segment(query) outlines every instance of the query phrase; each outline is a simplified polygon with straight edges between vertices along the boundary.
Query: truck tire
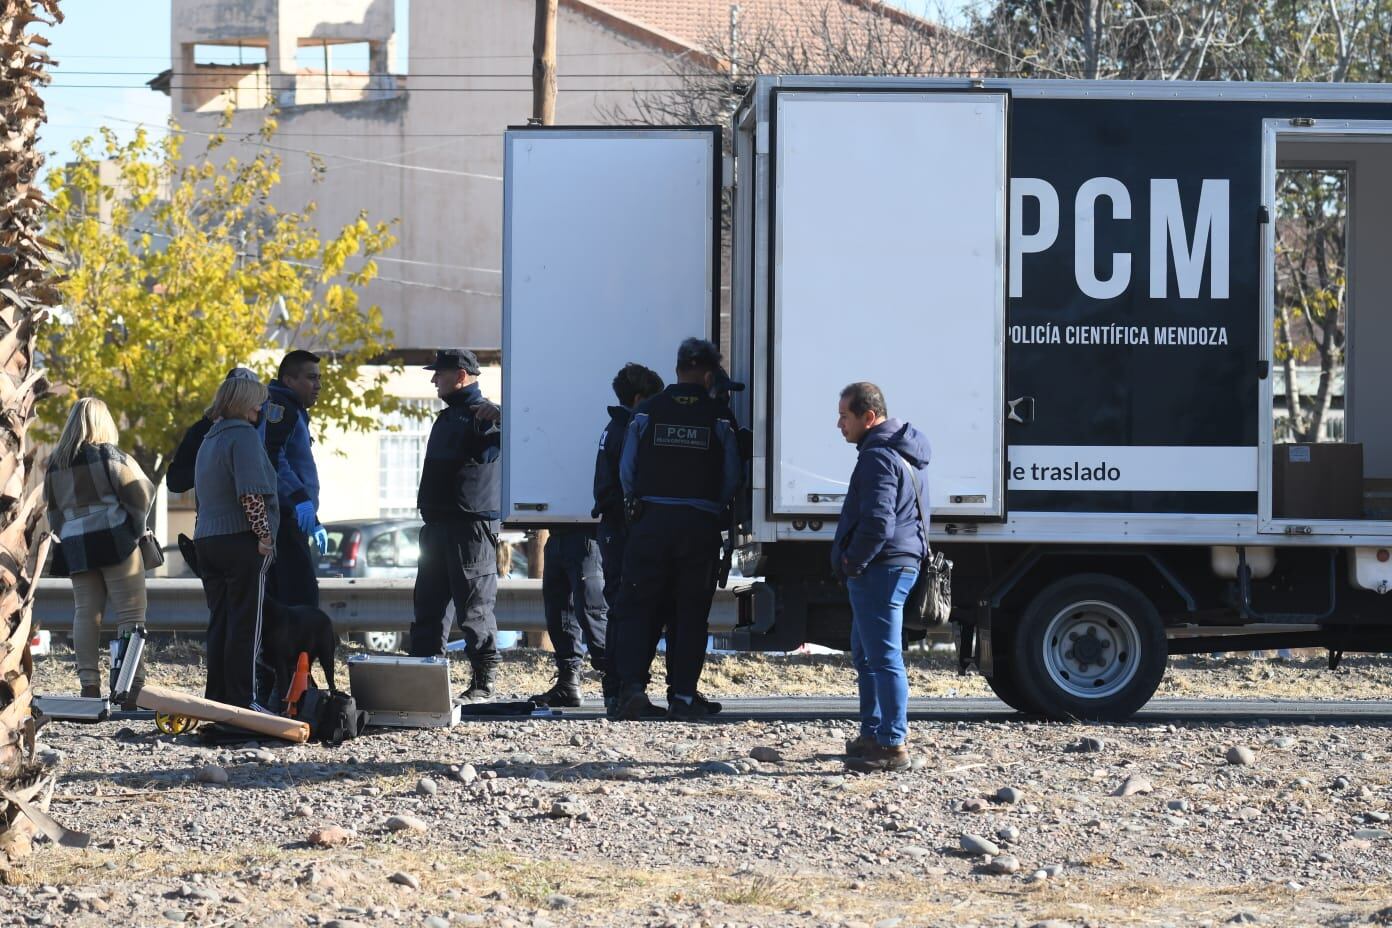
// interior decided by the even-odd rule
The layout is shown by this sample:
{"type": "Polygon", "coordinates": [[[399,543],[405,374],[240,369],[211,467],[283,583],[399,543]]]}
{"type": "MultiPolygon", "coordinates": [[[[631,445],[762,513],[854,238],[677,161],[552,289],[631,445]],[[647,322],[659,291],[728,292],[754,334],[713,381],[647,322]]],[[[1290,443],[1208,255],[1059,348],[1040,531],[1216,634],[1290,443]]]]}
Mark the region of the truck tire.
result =
{"type": "Polygon", "coordinates": [[[1023,701],[1036,706],[1039,713],[1053,720],[1119,721],[1130,717],[1150,699],[1158,686],[1167,665],[1168,649],[1164,625],[1154,605],[1130,583],[1102,574],[1083,574],[1061,580],[1043,589],[1022,613],[1012,649],[1015,675],[1023,701]]]}
{"type": "Polygon", "coordinates": [[[1023,714],[1033,716],[1041,714],[1023,695],[1014,669],[1008,662],[998,661],[991,676],[986,678],[989,687],[998,699],[1014,710],[1023,714]]]}
{"type": "Polygon", "coordinates": [[[999,700],[1018,712],[1033,716],[1040,715],[1039,709],[1027,700],[1021,690],[1014,661],[1013,645],[1017,620],[1013,615],[1008,617],[1003,613],[999,613],[993,618],[992,639],[992,674],[986,678],[989,687],[999,700]]]}

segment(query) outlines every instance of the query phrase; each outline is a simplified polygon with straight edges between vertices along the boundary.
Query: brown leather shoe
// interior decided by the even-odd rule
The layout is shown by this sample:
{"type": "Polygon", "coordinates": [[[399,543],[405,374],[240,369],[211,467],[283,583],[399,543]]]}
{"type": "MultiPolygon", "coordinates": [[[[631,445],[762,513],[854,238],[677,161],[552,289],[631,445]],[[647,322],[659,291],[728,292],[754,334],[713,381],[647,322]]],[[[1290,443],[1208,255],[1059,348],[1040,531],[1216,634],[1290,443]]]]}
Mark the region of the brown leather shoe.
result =
{"type": "Polygon", "coordinates": [[[847,757],[847,766],[863,772],[901,772],[909,770],[911,766],[911,759],[906,747],[902,745],[894,746],[882,746],[876,743],[868,747],[861,757],[847,757]]]}
{"type": "Polygon", "coordinates": [[[99,684],[88,684],[81,687],[80,697],[85,698],[99,698],[103,695],[102,690],[99,684]]]}
{"type": "Polygon", "coordinates": [[[861,735],[853,739],[846,740],[844,753],[846,757],[853,758],[859,758],[863,757],[867,749],[877,743],[874,735],[861,735]]]}

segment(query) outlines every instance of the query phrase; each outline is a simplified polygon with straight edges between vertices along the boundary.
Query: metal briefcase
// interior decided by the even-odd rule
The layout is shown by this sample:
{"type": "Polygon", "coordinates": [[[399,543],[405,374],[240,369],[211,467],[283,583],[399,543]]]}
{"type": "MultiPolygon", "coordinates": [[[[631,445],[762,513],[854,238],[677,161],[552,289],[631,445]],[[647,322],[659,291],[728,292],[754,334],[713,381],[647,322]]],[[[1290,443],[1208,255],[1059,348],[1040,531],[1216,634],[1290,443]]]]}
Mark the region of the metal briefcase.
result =
{"type": "Polygon", "coordinates": [[[368,726],[420,728],[450,727],[460,720],[460,707],[454,704],[450,686],[449,659],[442,657],[411,657],[357,654],[347,659],[351,692],[358,708],[366,713],[368,726]]]}

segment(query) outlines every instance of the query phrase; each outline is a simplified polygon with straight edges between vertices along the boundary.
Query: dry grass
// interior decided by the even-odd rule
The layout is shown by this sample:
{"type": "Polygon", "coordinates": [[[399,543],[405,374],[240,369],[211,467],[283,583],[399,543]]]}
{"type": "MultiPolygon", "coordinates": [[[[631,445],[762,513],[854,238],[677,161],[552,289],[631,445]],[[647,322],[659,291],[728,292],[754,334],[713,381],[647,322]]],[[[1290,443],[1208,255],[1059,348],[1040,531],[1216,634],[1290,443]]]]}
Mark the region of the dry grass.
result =
{"type": "Polygon", "coordinates": [[[788,880],[768,875],[751,875],[746,877],[723,881],[715,890],[715,897],[728,905],[751,906],[775,909],[785,909],[797,905],[802,898],[795,885],[788,880]]]}

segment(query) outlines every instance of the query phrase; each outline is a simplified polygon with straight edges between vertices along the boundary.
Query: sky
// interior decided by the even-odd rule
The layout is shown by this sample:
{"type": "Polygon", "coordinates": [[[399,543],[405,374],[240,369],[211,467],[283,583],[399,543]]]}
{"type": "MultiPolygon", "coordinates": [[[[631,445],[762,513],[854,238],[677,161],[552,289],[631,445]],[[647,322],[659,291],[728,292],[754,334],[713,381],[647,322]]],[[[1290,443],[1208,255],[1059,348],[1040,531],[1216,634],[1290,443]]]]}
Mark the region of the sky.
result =
{"type": "MultiPolygon", "coordinates": [[[[144,83],[170,66],[170,0],[61,0],[65,23],[42,31],[51,41],[50,55],[59,62],[53,82],[43,94],[48,110],[48,123],[40,137],[40,148],[50,156],[50,162],[70,159],[72,142],[87,136],[97,137],[99,128],[106,125],[125,137],[140,124],[160,131],[169,116],[169,98],[146,87],[144,83]]],[[[396,0],[398,68],[405,71],[409,60],[409,0],[396,0]]],[[[899,5],[921,15],[930,10],[944,9],[951,15],[970,5],[973,0],[894,0],[899,5]]],[[[365,68],[365,59],[362,63],[340,57],[334,59],[334,67],[365,68]]]]}

